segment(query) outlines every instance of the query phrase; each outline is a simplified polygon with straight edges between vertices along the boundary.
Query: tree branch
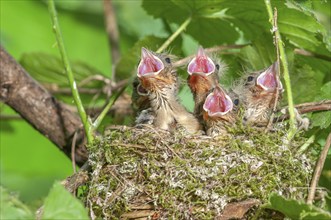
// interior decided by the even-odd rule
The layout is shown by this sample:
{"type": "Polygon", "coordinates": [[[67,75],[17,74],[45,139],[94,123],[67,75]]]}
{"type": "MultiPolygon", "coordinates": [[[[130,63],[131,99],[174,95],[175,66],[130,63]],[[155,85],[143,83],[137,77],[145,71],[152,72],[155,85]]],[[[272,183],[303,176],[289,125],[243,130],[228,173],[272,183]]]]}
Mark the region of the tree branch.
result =
{"type": "MultiPolygon", "coordinates": [[[[303,114],[311,112],[326,111],[331,111],[331,100],[323,100],[325,101],[315,102],[304,103],[300,104],[294,106],[297,110],[299,114],[303,114]]],[[[285,114],[273,119],[274,124],[275,123],[281,121],[289,119],[289,114],[285,114]]],[[[288,109],[288,107],[286,107],[279,111],[281,111],[284,109],[288,109]]]]}
{"type": "Polygon", "coordinates": [[[308,192],[307,204],[312,204],[315,197],[316,187],[318,183],[323,167],[327,156],[327,154],[331,144],[331,131],[328,136],[324,147],[321,153],[318,161],[316,165],[313,177],[311,183],[309,193],[308,192]]]}
{"type": "Polygon", "coordinates": [[[6,115],[0,114],[0,120],[8,120],[6,121],[15,120],[23,120],[21,119],[23,118],[18,115],[6,115]]]}
{"type": "Polygon", "coordinates": [[[331,62],[331,57],[321,54],[319,54],[309,51],[302,49],[298,49],[297,47],[294,51],[294,53],[300,55],[304,56],[313,57],[327,61],[331,62]]]}
{"type": "Polygon", "coordinates": [[[63,104],[58,101],[38,83],[30,77],[26,71],[6,52],[4,48],[0,47],[0,60],[1,64],[0,73],[0,100],[12,108],[37,130],[51,141],[71,159],[71,143],[73,135],[77,130],[78,133],[75,152],[76,163],[81,166],[87,159],[87,153],[84,144],[86,140],[84,134],[81,121],[77,115],[67,109],[63,104]]]}
{"type": "Polygon", "coordinates": [[[118,62],[120,57],[119,38],[119,34],[114,8],[111,0],[104,0],[104,8],[105,20],[106,30],[108,35],[108,39],[111,53],[112,65],[112,75],[111,77],[113,82],[115,82],[115,68],[118,62]]]}

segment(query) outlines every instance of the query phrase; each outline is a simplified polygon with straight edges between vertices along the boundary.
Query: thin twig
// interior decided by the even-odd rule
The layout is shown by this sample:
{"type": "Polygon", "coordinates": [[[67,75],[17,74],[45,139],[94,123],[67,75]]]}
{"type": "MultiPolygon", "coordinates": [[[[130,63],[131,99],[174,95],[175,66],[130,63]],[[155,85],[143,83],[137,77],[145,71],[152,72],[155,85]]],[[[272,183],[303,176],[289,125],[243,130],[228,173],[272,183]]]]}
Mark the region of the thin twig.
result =
{"type": "MultiPolygon", "coordinates": [[[[314,107],[318,108],[322,107],[323,108],[329,108],[324,110],[331,110],[331,100],[322,100],[324,101],[312,102],[303,103],[295,105],[295,107],[301,114],[301,111],[306,111],[303,109],[310,109],[308,108],[314,109],[314,107]],[[323,107],[324,106],[326,107],[323,107]]],[[[289,107],[284,107],[287,108],[289,107]]]]}
{"type": "Polygon", "coordinates": [[[123,86],[121,90],[117,93],[112,101],[107,104],[100,114],[96,119],[93,124],[93,129],[96,130],[100,125],[102,121],[108,112],[109,110],[114,104],[119,97],[120,97],[127,87],[127,85],[125,86],[123,86]]]}
{"type": "Polygon", "coordinates": [[[304,56],[313,57],[324,60],[331,62],[331,57],[321,54],[319,54],[309,51],[302,49],[300,49],[296,48],[295,50],[294,48],[294,53],[300,55],[304,56]]]}
{"type": "MultiPolygon", "coordinates": [[[[331,111],[331,100],[324,100],[326,101],[314,102],[304,103],[296,105],[295,106],[299,114],[303,114],[311,112],[327,111],[331,111]]],[[[285,114],[273,119],[274,124],[275,123],[281,121],[283,121],[289,119],[289,114],[285,114]]],[[[280,109],[280,113],[281,112],[289,107],[287,107],[280,109]]]]}
{"type": "Polygon", "coordinates": [[[23,118],[19,115],[6,115],[0,114],[0,120],[22,120],[23,118]]]}
{"type": "Polygon", "coordinates": [[[78,111],[82,122],[84,126],[85,132],[87,139],[88,143],[92,143],[93,142],[93,138],[90,121],[84,109],[77,87],[68,57],[65,48],[58,19],[56,10],[55,5],[53,0],[49,0],[48,3],[49,11],[50,13],[53,26],[53,29],[55,33],[58,47],[64,64],[72,94],[78,111]]]}
{"type": "MultiPolygon", "coordinates": [[[[277,63],[276,78],[276,94],[275,92],[273,107],[272,112],[270,116],[268,124],[266,128],[266,131],[268,131],[271,129],[277,106],[278,102],[279,94],[279,83],[277,83],[281,81],[279,80],[280,72],[280,55],[279,48],[278,39],[275,35],[274,39],[274,43],[276,47],[277,59],[277,63]]],[[[278,25],[277,20],[278,22],[278,15],[276,7],[274,10],[273,29],[274,30],[278,30],[278,25]]]]}
{"type": "MultiPolygon", "coordinates": [[[[289,109],[290,120],[289,122],[290,126],[287,137],[290,141],[291,140],[296,132],[296,120],[295,116],[293,99],[291,87],[288,65],[283,41],[282,41],[279,29],[273,31],[275,31],[275,37],[277,38],[279,49],[280,57],[283,68],[283,76],[285,81],[285,85],[287,92],[287,97],[289,109]]],[[[265,3],[269,17],[269,20],[272,25],[274,24],[273,17],[272,7],[270,1],[271,0],[265,0],[265,3]]]]}
{"type": "Polygon", "coordinates": [[[184,31],[191,21],[193,19],[190,17],[188,18],[187,18],[173,34],[167,39],[164,43],[156,52],[157,53],[159,53],[166,49],[176,38],[178,35],[184,31]]]}
{"type": "Polygon", "coordinates": [[[75,132],[73,138],[71,148],[71,158],[72,162],[73,172],[76,173],[76,169],[75,156],[75,149],[77,137],[77,132],[75,132]]]}
{"type": "Polygon", "coordinates": [[[111,80],[108,78],[102,75],[98,74],[94,75],[92,75],[85,78],[78,83],[78,87],[84,87],[82,86],[86,85],[91,82],[96,81],[101,81],[106,84],[111,84],[111,80]]]}
{"type": "MultiPolygon", "coordinates": [[[[114,83],[108,84],[107,85],[107,81],[103,81],[106,85],[104,87],[100,88],[87,88],[78,86],[78,90],[80,94],[84,94],[93,95],[101,91],[102,91],[103,94],[108,95],[108,94],[106,91],[110,90],[107,88],[106,90],[106,87],[110,87],[111,93],[120,89],[128,83],[129,79],[124,79],[112,85],[114,83]]],[[[72,93],[70,88],[61,88],[55,84],[43,84],[43,85],[47,90],[53,94],[69,95],[73,94],[72,93]]],[[[99,80],[97,81],[102,81],[102,80],[97,79],[99,80]]]]}
{"type": "Polygon", "coordinates": [[[315,168],[313,177],[311,182],[310,189],[309,194],[308,192],[307,204],[312,204],[315,196],[316,188],[317,185],[323,168],[327,155],[329,149],[331,144],[331,132],[330,132],[326,140],[325,146],[324,147],[321,153],[318,161],[315,168]]]}
{"type": "Polygon", "coordinates": [[[108,39],[111,52],[112,66],[112,73],[111,78],[114,83],[115,81],[115,68],[120,58],[119,39],[119,33],[116,20],[115,11],[111,0],[104,0],[104,8],[105,18],[106,30],[108,35],[108,39]]]}
{"type": "MultiPolygon", "coordinates": [[[[47,90],[53,94],[67,95],[71,95],[72,93],[70,88],[63,88],[55,87],[51,85],[44,85],[44,86],[47,90]]],[[[78,88],[79,93],[82,94],[90,95],[94,95],[99,92],[100,92],[101,89],[87,88],[78,88]]]]}
{"type": "MultiPolygon", "coordinates": [[[[240,49],[249,45],[251,44],[244,44],[238,45],[234,44],[232,45],[225,45],[217,46],[205,49],[205,52],[210,53],[219,52],[224,50],[233,49],[240,49]]],[[[192,59],[194,58],[195,54],[189,56],[184,58],[177,61],[172,65],[175,67],[179,67],[186,64],[192,59]]]]}

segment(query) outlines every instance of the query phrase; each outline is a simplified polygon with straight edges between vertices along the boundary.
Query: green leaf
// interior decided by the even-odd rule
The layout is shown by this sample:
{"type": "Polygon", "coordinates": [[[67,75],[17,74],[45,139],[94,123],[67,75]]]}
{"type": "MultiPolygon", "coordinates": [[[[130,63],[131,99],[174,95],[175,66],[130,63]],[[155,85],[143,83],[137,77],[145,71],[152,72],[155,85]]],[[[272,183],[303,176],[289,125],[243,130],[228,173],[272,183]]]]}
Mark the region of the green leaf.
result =
{"type": "Polygon", "coordinates": [[[310,16],[300,11],[294,9],[284,8],[280,8],[278,14],[278,24],[280,32],[295,46],[315,51],[315,50],[322,42],[316,38],[316,33],[325,33],[324,27],[312,16],[310,16]]]}
{"type": "MultiPolygon", "coordinates": [[[[50,54],[37,52],[31,53],[24,53],[21,57],[19,62],[28,72],[32,76],[37,80],[42,83],[54,83],[61,87],[69,87],[68,82],[67,75],[66,75],[62,60],[56,56],[50,54]]],[[[99,71],[92,67],[82,62],[71,62],[72,69],[75,77],[76,82],[78,83],[90,76],[95,75],[103,75],[99,71]]]]}
{"type": "Polygon", "coordinates": [[[331,97],[331,82],[327,82],[329,83],[324,84],[320,90],[320,92],[318,96],[316,97],[316,101],[320,100],[329,99],[330,101],[331,97]]]}
{"type": "Polygon", "coordinates": [[[1,186],[0,187],[0,219],[18,219],[16,220],[23,219],[34,219],[32,212],[28,209],[28,207],[23,204],[15,195],[11,194],[5,189],[1,186]]]}
{"type": "Polygon", "coordinates": [[[304,63],[295,60],[295,63],[293,68],[291,68],[291,83],[293,87],[293,98],[295,103],[311,102],[314,101],[315,97],[318,93],[319,89],[323,84],[324,73],[312,68],[312,67],[304,63]]]}
{"type": "Polygon", "coordinates": [[[155,18],[165,18],[166,20],[180,24],[181,23],[189,17],[190,15],[188,11],[182,9],[175,4],[169,0],[170,1],[163,1],[147,0],[143,0],[142,5],[142,6],[148,14],[153,16],[155,18]]]}
{"type": "Polygon", "coordinates": [[[261,207],[276,210],[284,214],[288,217],[292,219],[305,220],[322,220],[331,219],[331,217],[330,213],[328,213],[314,206],[306,204],[297,200],[291,199],[287,199],[277,194],[272,194],[269,198],[269,203],[266,204],[261,207]]]}
{"type": "Polygon", "coordinates": [[[215,13],[225,9],[222,4],[223,0],[193,1],[182,1],[180,0],[164,1],[143,0],[143,6],[147,12],[157,18],[163,18],[171,22],[174,22],[180,24],[186,19],[191,16],[193,19],[187,28],[187,33],[197,40],[202,45],[206,47],[218,45],[225,43],[234,43],[239,38],[239,34],[232,25],[231,23],[219,15],[214,15],[215,13]]]}
{"type": "Polygon", "coordinates": [[[172,2],[184,10],[188,11],[194,17],[204,16],[208,16],[218,12],[224,9],[222,2],[225,0],[203,0],[205,1],[197,0],[171,0],[172,2]]]}
{"type": "Polygon", "coordinates": [[[264,32],[270,33],[269,30],[271,29],[270,25],[268,21],[268,17],[265,6],[263,1],[257,0],[251,0],[248,4],[247,0],[235,0],[237,1],[230,0],[226,0],[222,2],[222,7],[227,9],[225,15],[227,20],[228,19],[234,26],[239,28],[243,33],[245,39],[249,40],[253,40],[259,37],[264,32]]]}
{"type": "MultiPolygon", "coordinates": [[[[306,64],[310,66],[313,71],[317,72],[317,75],[321,75],[321,73],[324,77],[324,80],[322,81],[326,82],[330,81],[330,76],[331,62],[315,58],[311,57],[303,56],[299,55],[295,55],[295,58],[296,68],[300,69],[303,65],[304,64],[306,64]]],[[[322,83],[314,90],[317,91],[321,88],[323,84],[322,83]]]]}
{"type": "Polygon", "coordinates": [[[190,23],[187,29],[187,33],[193,36],[201,45],[205,47],[209,47],[217,45],[220,45],[224,43],[234,43],[239,37],[239,33],[226,21],[216,18],[196,18],[190,23]]]}
{"type": "Polygon", "coordinates": [[[43,214],[41,219],[89,219],[87,212],[83,205],[79,200],[75,198],[59,183],[55,183],[45,201],[43,214]]]}
{"type": "MultiPolygon", "coordinates": [[[[311,118],[313,128],[314,127],[319,127],[322,129],[329,127],[331,124],[331,111],[327,111],[323,112],[314,112],[311,118]]],[[[327,82],[329,83],[324,84],[322,88],[320,90],[319,94],[316,96],[315,101],[327,100],[331,100],[331,82],[327,82]]]]}
{"type": "MultiPolygon", "coordinates": [[[[116,76],[120,79],[124,79],[132,76],[134,69],[137,65],[140,59],[141,51],[141,47],[145,47],[153,51],[156,51],[166,40],[166,38],[162,38],[154,36],[146,36],[146,37],[139,41],[135,43],[135,44],[126,54],[122,56],[116,68],[116,76]]],[[[176,54],[180,54],[181,44],[181,40],[182,39],[178,38],[171,44],[173,48],[172,53],[176,54]]]]}
{"type": "Polygon", "coordinates": [[[162,1],[148,0],[144,0],[142,5],[146,12],[156,18],[164,18],[171,22],[176,22],[174,23],[180,24],[189,17],[199,18],[213,15],[215,13],[219,12],[224,8],[222,4],[223,0],[207,0],[203,1],[199,0],[180,0],[162,1]]]}
{"type": "Polygon", "coordinates": [[[265,33],[255,40],[253,41],[251,45],[244,48],[241,51],[240,57],[245,61],[246,67],[253,71],[260,70],[261,70],[271,65],[271,63],[275,62],[276,58],[276,53],[274,45],[272,44],[273,40],[271,34],[269,34],[265,33]]]}

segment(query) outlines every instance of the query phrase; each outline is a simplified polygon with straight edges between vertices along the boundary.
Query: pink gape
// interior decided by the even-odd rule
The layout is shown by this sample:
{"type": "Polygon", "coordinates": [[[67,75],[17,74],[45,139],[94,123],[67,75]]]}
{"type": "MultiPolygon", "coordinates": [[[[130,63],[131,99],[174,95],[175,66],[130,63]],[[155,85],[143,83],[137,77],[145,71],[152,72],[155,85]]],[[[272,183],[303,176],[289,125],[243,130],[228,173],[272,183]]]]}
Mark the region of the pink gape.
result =
{"type": "Polygon", "coordinates": [[[203,106],[203,108],[207,113],[208,111],[208,115],[213,117],[222,116],[226,114],[230,111],[231,111],[233,107],[233,103],[230,97],[218,86],[217,86],[212,93],[208,95],[203,106]]]}
{"type": "MultiPolygon", "coordinates": [[[[258,76],[256,84],[261,87],[263,89],[268,91],[272,91],[276,89],[277,85],[277,80],[276,76],[278,65],[278,63],[276,62],[265,71],[258,76]]],[[[282,84],[279,80],[279,89],[281,90],[283,89],[282,84]]]]}
{"type": "Polygon", "coordinates": [[[157,75],[160,71],[164,69],[164,66],[161,60],[152,53],[146,49],[144,48],[142,48],[141,53],[141,60],[138,67],[138,74],[137,72],[138,77],[152,75],[157,75]]]}
{"type": "Polygon", "coordinates": [[[215,71],[215,66],[213,62],[205,53],[203,48],[201,47],[199,47],[198,52],[196,55],[196,57],[189,63],[188,68],[188,72],[191,76],[194,73],[202,73],[208,75],[215,71]]]}

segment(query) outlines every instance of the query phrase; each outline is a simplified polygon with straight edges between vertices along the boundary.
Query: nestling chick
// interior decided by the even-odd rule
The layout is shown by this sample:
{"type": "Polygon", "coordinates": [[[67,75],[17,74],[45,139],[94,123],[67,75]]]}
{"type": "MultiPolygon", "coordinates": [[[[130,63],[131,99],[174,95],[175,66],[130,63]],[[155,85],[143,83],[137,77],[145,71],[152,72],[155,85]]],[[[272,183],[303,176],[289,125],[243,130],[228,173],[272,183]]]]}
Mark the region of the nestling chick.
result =
{"type": "Polygon", "coordinates": [[[277,103],[281,99],[283,88],[282,83],[278,80],[276,76],[278,67],[278,63],[276,62],[265,70],[256,72],[251,74],[244,79],[244,85],[239,85],[235,90],[240,96],[244,105],[245,109],[244,118],[243,117],[244,123],[250,124],[258,126],[264,126],[267,124],[275,102],[277,87],[279,92],[277,103]]]}
{"type": "Polygon", "coordinates": [[[205,52],[203,48],[200,46],[196,55],[190,62],[187,67],[187,71],[189,75],[187,81],[193,95],[195,104],[194,109],[194,113],[196,117],[200,120],[202,120],[202,106],[205,99],[211,89],[218,85],[219,81],[219,72],[224,69],[224,65],[218,61],[218,62],[213,61],[205,52]]]}
{"type": "Polygon", "coordinates": [[[151,108],[150,102],[148,96],[148,91],[146,90],[142,87],[138,78],[135,78],[133,82],[133,90],[131,98],[132,102],[132,107],[134,111],[136,120],[135,119],[135,124],[153,124],[154,119],[155,117],[153,112],[151,108]]]}
{"type": "Polygon", "coordinates": [[[132,107],[135,113],[138,114],[143,110],[150,108],[150,103],[148,97],[148,91],[146,90],[142,87],[138,78],[135,78],[132,85],[133,85],[133,90],[131,98],[132,102],[132,107]]]}
{"type": "MultiPolygon", "coordinates": [[[[203,118],[207,135],[214,136],[227,133],[227,127],[228,127],[236,123],[237,118],[238,120],[239,99],[232,97],[233,101],[227,93],[219,86],[218,86],[213,89],[211,93],[207,96],[203,105],[203,118]]],[[[232,96],[236,96],[233,93],[232,96]]]]}
{"type": "Polygon", "coordinates": [[[200,125],[196,118],[182,106],[177,98],[177,96],[179,85],[177,74],[175,70],[172,66],[170,58],[163,54],[154,53],[142,47],[141,54],[141,60],[138,67],[137,74],[143,89],[147,90],[147,96],[153,113],[155,117],[153,123],[154,126],[166,130],[171,130],[177,126],[181,126],[186,129],[190,133],[194,133],[200,130],[200,125]]]}

